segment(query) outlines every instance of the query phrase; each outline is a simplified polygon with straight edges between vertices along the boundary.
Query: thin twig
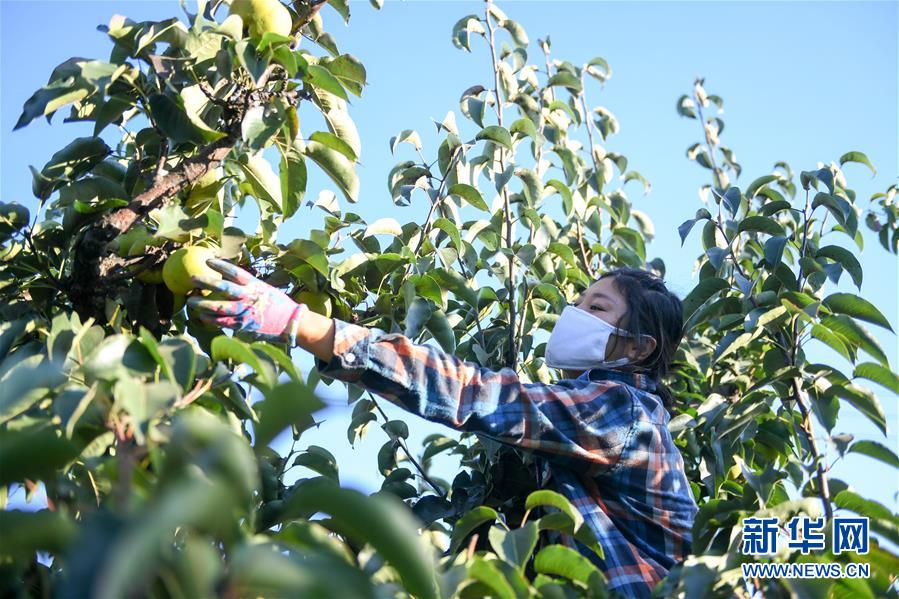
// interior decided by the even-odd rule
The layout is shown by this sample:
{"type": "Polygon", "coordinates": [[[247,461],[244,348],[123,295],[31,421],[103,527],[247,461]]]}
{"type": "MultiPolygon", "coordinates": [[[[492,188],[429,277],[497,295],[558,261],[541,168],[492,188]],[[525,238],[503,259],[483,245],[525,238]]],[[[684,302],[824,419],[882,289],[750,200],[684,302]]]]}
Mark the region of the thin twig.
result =
{"type": "MultiPolygon", "coordinates": [[[[422,479],[430,485],[438,495],[445,499],[448,498],[446,494],[427,474],[422,466],[414,457],[404,439],[400,437],[396,437],[397,442],[403,450],[409,460],[417,470],[422,479]]],[[[373,395],[369,393],[369,397],[376,409],[384,419],[385,423],[390,420],[373,395]]]]}
{"type": "MultiPolygon", "coordinates": [[[[433,215],[436,209],[445,199],[444,192],[449,177],[448,174],[442,178],[437,190],[436,199],[432,201],[428,212],[419,238],[413,251],[413,256],[416,261],[425,239],[427,238],[431,230],[433,215]]],[[[462,150],[459,146],[454,152],[447,169],[447,174],[453,167],[462,154],[462,150]]],[[[411,261],[407,266],[404,278],[409,275],[413,266],[411,261]]]]}
{"type": "MultiPolygon", "coordinates": [[[[515,279],[514,260],[511,254],[513,244],[513,228],[509,195],[507,186],[503,185],[501,192],[504,204],[504,214],[506,234],[506,246],[510,250],[510,254],[507,258],[509,271],[507,284],[509,293],[508,302],[509,317],[508,338],[508,354],[506,360],[506,365],[515,371],[517,364],[517,358],[515,338],[516,321],[515,298],[515,279]]],[[[494,78],[494,93],[496,100],[496,110],[499,127],[503,127],[503,119],[502,100],[500,94],[499,70],[495,47],[495,28],[490,19],[490,0],[486,0],[485,19],[489,33],[488,42],[491,55],[494,78]]],[[[499,160],[501,172],[505,172],[506,168],[505,159],[505,149],[499,146],[499,160]]]]}
{"type": "Polygon", "coordinates": [[[582,231],[580,221],[579,219],[575,219],[576,231],[576,236],[580,250],[580,254],[586,270],[592,279],[596,279],[596,274],[591,262],[586,255],[586,250],[584,245],[582,231]]]}
{"type": "MultiPolygon", "coordinates": [[[[484,332],[481,325],[480,318],[480,312],[477,305],[474,307],[475,319],[475,324],[479,335],[481,348],[482,347],[486,349],[486,345],[484,337],[484,332]]],[[[457,253],[457,260],[463,275],[467,279],[471,278],[464,263],[461,259],[461,255],[457,253]]]]}

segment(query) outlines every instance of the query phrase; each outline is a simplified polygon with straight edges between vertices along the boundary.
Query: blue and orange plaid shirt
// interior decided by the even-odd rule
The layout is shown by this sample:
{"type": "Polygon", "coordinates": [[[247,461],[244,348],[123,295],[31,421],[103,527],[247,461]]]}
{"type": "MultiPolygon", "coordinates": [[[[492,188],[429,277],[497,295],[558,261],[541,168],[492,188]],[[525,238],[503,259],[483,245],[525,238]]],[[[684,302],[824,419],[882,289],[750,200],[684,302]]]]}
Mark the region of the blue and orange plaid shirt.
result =
{"type": "Polygon", "coordinates": [[[650,597],[653,587],[665,576],[670,568],[691,552],[691,530],[697,509],[684,471],[682,458],[667,429],[669,415],[656,394],[654,381],[643,375],[598,369],[589,370],[577,379],[548,384],[522,382],[512,368],[493,371],[459,359],[438,348],[411,342],[407,337],[336,320],[334,358],[328,363],[316,360],[321,374],[358,384],[413,413],[461,431],[479,432],[499,441],[531,450],[548,461],[552,476],[548,485],[567,497],[582,514],[605,552],[603,560],[571,539],[565,539],[595,562],[607,576],[610,589],[628,597],[650,597]]]}

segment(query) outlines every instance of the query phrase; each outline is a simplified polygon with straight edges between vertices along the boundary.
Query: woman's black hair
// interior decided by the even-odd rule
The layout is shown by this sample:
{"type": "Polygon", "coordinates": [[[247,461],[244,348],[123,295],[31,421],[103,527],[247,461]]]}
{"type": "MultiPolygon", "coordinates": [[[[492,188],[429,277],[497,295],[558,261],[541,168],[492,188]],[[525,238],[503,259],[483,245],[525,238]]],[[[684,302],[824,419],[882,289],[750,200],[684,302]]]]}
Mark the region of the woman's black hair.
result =
{"type": "Polygon", "coordinates": [[[652,336],[656,342],[656,348],[635,367],[645,372],[655,379],[658,385],[659,394],[666,407],[670,407],[672,398],[667,388],[660,381],[668,372],[677,349],[684,334],[683,323],[683,310],[681,300],[667,288],[663,280],[649,271],[630,268],[621,268],[605,272],[599,279],[611,278],[624,297],[628,308],[622,323],[617,325],[637,336],[636,342],[640,350],[645,342],[643,335],[652,336]]]}

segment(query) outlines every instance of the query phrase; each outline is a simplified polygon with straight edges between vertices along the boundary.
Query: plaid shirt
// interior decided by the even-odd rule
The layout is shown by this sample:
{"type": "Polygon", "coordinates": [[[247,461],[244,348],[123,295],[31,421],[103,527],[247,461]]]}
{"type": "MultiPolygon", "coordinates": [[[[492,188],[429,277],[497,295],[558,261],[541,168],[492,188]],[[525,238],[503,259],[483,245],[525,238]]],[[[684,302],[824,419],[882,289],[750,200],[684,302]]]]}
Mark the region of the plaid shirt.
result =
{"type": "Polygon", "coordinates": [[[335,320],[334,358],[329,362],[315,361],[321,373],[362,386],[413,413],[455,429],[475,432],[530,450],[548,460],[552,475],[549,485],[567,497],[582,514],[604,550],[604,560],[570,538],[564,541],[578,548],[601,568],[609,580],[609,588],[628,597],[650,597],[652,589],[674,564],[691,552],[691,527],[697,510],[683,467],[681,456],[667,429],[668,415],[655,391],[655,383],[645,375],[593,369],[574,380],[562,380],[554,384],[523,383],[511,368],[493,371],[459,359],[434,346],[414,344],[406,337],[335,320]]]}

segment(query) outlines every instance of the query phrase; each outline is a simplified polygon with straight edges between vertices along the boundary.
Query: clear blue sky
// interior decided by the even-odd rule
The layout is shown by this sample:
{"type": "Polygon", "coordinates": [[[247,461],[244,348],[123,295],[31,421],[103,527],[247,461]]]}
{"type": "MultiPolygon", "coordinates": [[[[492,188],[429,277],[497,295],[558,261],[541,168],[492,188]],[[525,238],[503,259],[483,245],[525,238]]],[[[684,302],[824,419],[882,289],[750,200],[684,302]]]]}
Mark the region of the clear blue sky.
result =
{"type": "MultiPolygon", "coordinates": [[[[705,76],[707,90],[724,97],[726,129],[722,138],[745,169],[738,186],[769,172],[776,161],[785,160],[798,172],[835,159],[848,150],[865,151],[879,170],[874,180],[863,166],[849,165],[846,173],[863,206],[872,193],[883,190],[897,178],[897,2],[567,2],[545,1],[500,3],[510,17],[522,23],[530,34],[532,60],[537,57],[536,38],[551,35],[554,56],[580,64],[595,55],[606,57],[615,72],[603,91],[590,87],[590,102],[608,107],[621,122],[621,132],[608,141],[608,149],[628,155],[631,166],[652,180],[653,192],[644,198],[635,185],[627,187],[636,208],[651,214],[658,232],[649,254],[665,258],[670,284],[682,294],[692,289],[692,263],[699,250],[696,236],[681,250],[675,227],[699,208],[698,187],[708,181],[707,172],[685,159],[685,148],[699,138],[698,122],[679,118],[673,109],[678,95],[689,92],[695,76],[705,76]]],[[[370,8],[367,0],[353,0],[351,24],[346,28],[327,7],[326,23],[342,50],[360,56],[368,69],[370,84],[351,110],[363,138],[361,200],[354,210],[370,221],[387,214],[403,220],[424,220],[423,206],[395,209],[386,191],[386,174],[397,160],[388,151],[388,139],[401,129],[416,128],[424,139],[426,157],[435,155],[433,118],[439,120],[450,108],[458,113],[457,97],[470,85],[490,83],[484,53],[467,54],[452,47],[449,30],[459,17],[484,9],[481,2],[420,2],[388,0],[380,13],[370,8]]],[[[117,12],[137,20],[182,15],[177,1],[59,2],[1,0],[0,13],[0,198],[34,207],[28,164],[39,166],[75,135],[90,135],[87,126],[38,121],[23,130],[11,132],[23,103],[45,81],[54,66],[72,56],[107,58],[111,44],[94,28],[117,12]]],[[[376,429],[353,451],[344,439],[348,413],[341,398],[334,398],[334,405],[322,414],[326,422],[302,441],[326,446],[338,456],[344,483],[371,491],[377,488],[376,452],[386,436],[376,429]]],[[[897,325],[897,261],[870,240],[860,258],[867,276],[862,291],[897,325]]],[[[852,455],[837,465],[832,474],[896,510],[897,473],[867,458],[852,455]]],[[[844,406],[837,431],[878,440],[897,450],[897,396],[876,387],[887,416],[891,435],[886,439],[851,407],[844,406]]],[[[295,238],[321,223],[321,212],[301,212],[280,231],[280,240],[295,238]]],[[[413,433],[412,446],[428,433],[444,430],[407,415],[413,433]]],[[[896,337],[876,331],[895,370],[897,361],[896,337]]],[[[313,199],[328,182],[318,175],[310,180],[309,196],[313,199]]],[[[452,477],[450,466],[444,463],[445,476],[452,477]]],[[[304,368],[309,361],[297,355],[304,368]]]]}

